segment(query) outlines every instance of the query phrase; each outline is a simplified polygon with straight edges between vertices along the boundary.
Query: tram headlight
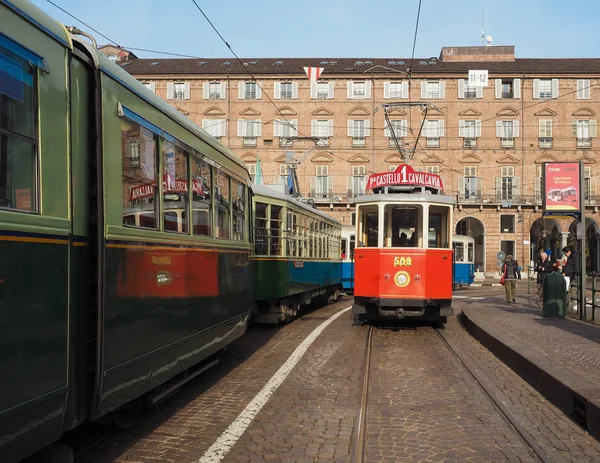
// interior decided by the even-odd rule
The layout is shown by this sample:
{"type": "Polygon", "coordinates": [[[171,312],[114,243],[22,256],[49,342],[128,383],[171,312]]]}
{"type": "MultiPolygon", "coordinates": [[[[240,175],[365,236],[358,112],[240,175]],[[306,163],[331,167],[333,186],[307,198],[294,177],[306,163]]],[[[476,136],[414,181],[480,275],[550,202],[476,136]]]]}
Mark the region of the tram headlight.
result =
{"type": "Polygon", "coordinates": [[[410,275],[405,271],[401,271],[397,272],[394,278],[395,283],[400,287],[404,287],[408,285],[410,281],[410,275]]]}

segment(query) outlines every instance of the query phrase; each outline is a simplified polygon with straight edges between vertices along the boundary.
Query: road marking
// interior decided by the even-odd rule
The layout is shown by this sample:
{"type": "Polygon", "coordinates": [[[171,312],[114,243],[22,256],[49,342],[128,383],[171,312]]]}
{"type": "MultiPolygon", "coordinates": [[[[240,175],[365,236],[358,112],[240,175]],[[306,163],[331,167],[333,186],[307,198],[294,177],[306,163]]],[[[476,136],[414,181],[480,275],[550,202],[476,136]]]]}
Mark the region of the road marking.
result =
{"type": "Polygon", "coordinates": [[[314,330],[295,350],[286,361],[272,377],[255,397],[203,455],[200,459],[198,463],[211,463],[218,462],[224,459],[227,454],[239,439],[275,391],[283,382],[292,370],[301,359],[310,346],[328,325],[344,313],[350,310],[351,306],[333,315],[314,330]]]}

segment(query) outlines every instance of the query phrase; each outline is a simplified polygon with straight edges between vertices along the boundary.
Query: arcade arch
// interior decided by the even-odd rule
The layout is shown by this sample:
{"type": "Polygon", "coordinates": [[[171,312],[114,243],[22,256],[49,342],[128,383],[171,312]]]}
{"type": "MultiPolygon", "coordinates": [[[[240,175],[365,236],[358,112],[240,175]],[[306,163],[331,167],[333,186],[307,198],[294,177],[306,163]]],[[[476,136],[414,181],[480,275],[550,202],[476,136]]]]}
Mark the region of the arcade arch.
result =
{"type": "MultiPolygon", "coordinates": [[[[585,221],[585,237],[586,246],[585,253],[580,253],[585,255],[586,263],[586,273],[598,272],[600,261],[600,228],[594,220],[586,216],[585,221]]],[[[577,228],[578,220],[574,220],[569,227],[569,233],[567,243],[580,251],[581,245],[580,240],[577,239],[577,228]]]]}
{"type": "Polygon", "coordinates": [[[546,251],[550,260],[554,261],[562,256],[562,233],[560,225],[556,220],[549,218],[539,218],[533,222],[530,228],[530,260],[535,265],[539,257],[540,251],[546,251]]]}

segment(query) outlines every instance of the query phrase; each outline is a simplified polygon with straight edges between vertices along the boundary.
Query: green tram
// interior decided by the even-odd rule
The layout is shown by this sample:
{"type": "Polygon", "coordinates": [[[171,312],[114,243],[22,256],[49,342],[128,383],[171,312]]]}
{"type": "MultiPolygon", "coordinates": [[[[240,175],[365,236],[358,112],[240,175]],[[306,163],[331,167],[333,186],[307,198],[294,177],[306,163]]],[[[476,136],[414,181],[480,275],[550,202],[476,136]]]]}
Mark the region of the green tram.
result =
{"type": "Polygon", "coordinates": [[[339,298],[341,289],[341,226],[340,222],[317,210],[270,187],[259,185],[252,185],[254,218],[254,235],[255,251],[250,260],[255,290],[255,303],[252,318],[253,323],[275,323],[289,320],[295,316],[303,305],[313,302],[326,303],[339,298]]]}
{"type": "Polygon", "coordinates": [[[192,366],[198,370],[217,352],[245,331],[252,308],[253,291],[250,270],[250,193],[248,172],[240,159],[83,40],[71,35],[63,26],[25,0],[0,0],[0,370],[0,462],[16,462],[38,451],[68,453],[57,441],[65,433],[85,421],[111,418],[123,426],[136,412],[142,400],[166,394],[192,366]]]}

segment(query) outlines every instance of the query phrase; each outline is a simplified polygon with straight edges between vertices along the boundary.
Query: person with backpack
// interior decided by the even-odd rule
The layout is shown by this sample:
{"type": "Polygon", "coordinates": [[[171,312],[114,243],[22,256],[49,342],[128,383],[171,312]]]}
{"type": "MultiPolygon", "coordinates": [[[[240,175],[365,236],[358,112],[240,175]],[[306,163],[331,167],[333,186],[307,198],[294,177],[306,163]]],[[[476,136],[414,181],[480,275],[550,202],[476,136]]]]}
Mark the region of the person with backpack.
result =
{"type": "Polygon", "coordinates": [[[504,282],[506,297],[508,303],[516,303],[516,281],[521,279],[521,275],[519,265],[517,260],[513,259],[513,255],[508,255],[503,263],[502,267],[504,276],[504,282]]]}

